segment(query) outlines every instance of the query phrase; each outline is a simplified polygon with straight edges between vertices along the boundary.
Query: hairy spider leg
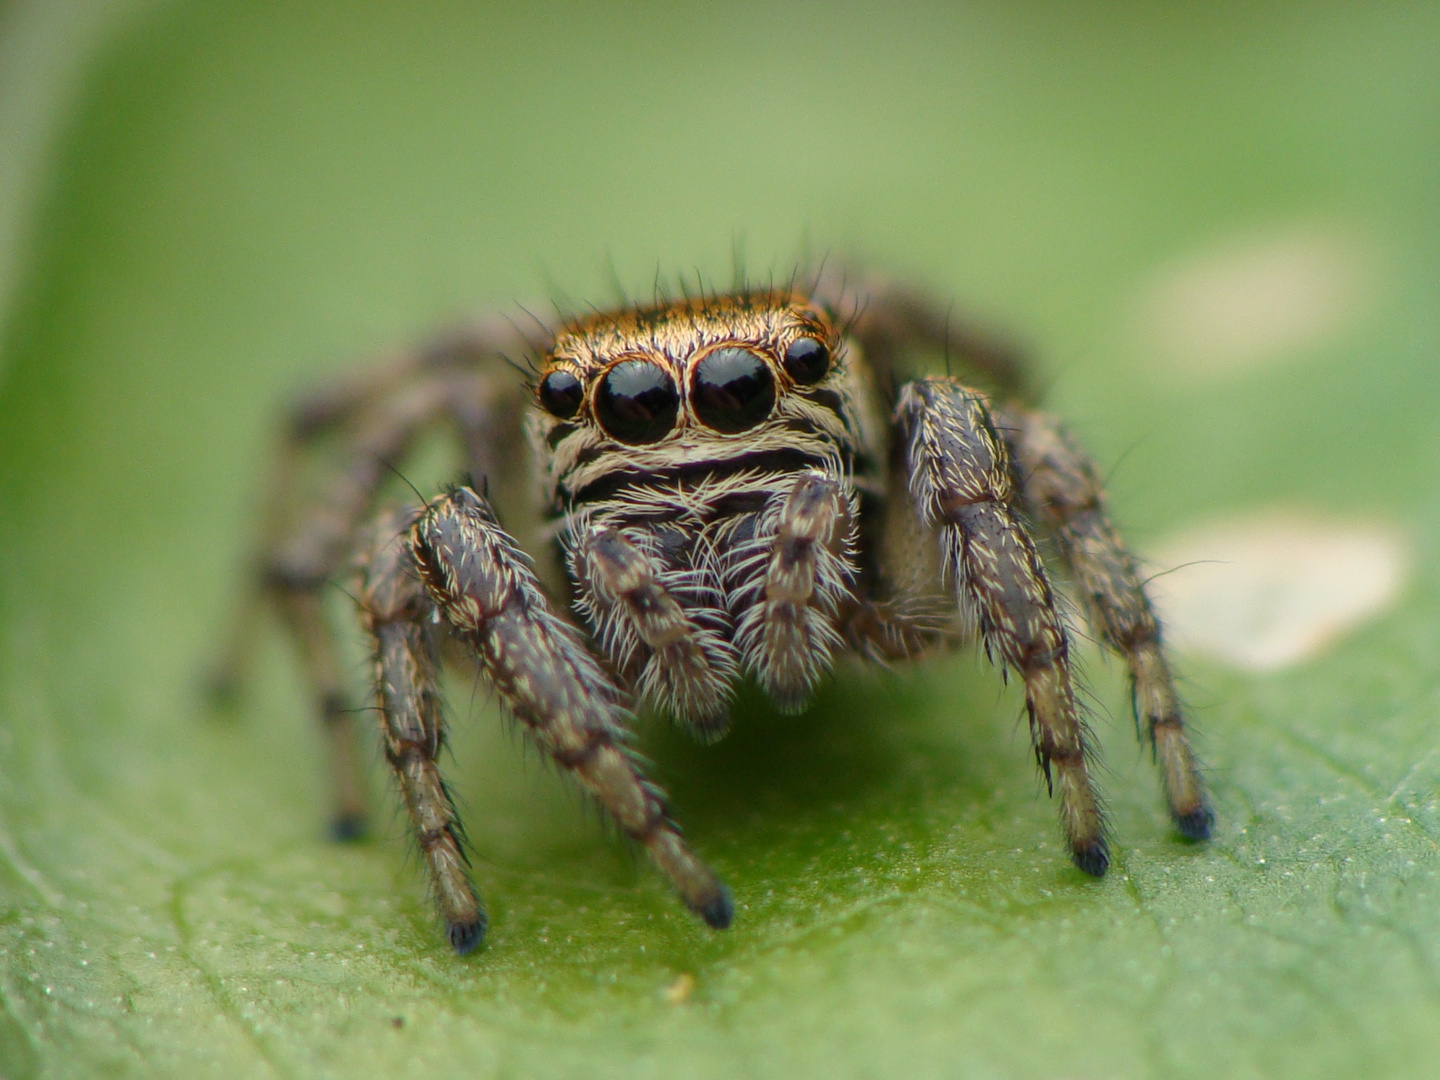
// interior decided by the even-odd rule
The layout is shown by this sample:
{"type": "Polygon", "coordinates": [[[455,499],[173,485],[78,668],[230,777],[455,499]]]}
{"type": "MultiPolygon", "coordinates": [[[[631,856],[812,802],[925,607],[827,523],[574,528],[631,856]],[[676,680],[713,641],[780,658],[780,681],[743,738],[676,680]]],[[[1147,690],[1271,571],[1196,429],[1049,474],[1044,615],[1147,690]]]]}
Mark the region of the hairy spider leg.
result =
{"type": "Polygon", "coordinates": [[[893,401],[903,380],[915,373],[905,361],[918,345],[941,356],[949,369],[952,364],[978,377],[998,398],[1032,401],[1038,396],[1022,351],[1007,341],[936,305],[928,295],[879,275],[859,273],[839,262],[827,263],[814,283],[813,298],[837,314],[849,335],[854,337],[887,396],[893,401]]]}
{"type": "Polygon", "coordinates": [[[344,688],[334,633],[324,618],[322,593],[349,570],[356,538],[374,511],[378,492],[423,431],[446,418],[457,427],[470,454],[470,468],[487,471],[498,467],[497,449],[519,441],[513,381],[476,366],[524,346],[512,327],[489,323],[466,327],[423,349],[403,353],[310,395],[293,407],[272,476],[255,585],[246,592],[224,651],[210,681],[211,697],[222,704],[233,700],[244,682],[265,603],[273,603],[297,642],[329,748],[333,796],[332,833],[341,840],[363,836],[366,819],[360,763],[349,697],[344,688]],[[316,501],[295,512],[294,486],[305,454],[326,437],[337,441],[341,462],[316,501]]]}
{"type": "Polygon", "coordinates": [[[923,521],[939,530],[944,568],[962,609],[979,627],[989,656],[994,662],[1022,673],[1028,712],[1038,762],[1052,791],[1058,786],[1062,827],[1075,864],[1086,873],[1101,877],[1110,863],[1103,814],[1086,766],[1086,733],[1074,697],[1067,636],[1048,578],[1034,544],[1010,507],[1015,494],[1005,445],[996,433],[981,395],[944,376],[916,380],[902,388],[896,410],[912,500],[923,521]]]}
{"type": "Polygon", "coordinates": [[[628,714],[622,705],[623,695],[590,652],[576,629],[556,614],[525,556],[497,521],[486,499],[462,486],[429,503],[409,534],[412,556],[430,600],[472,646],[500,700],[554,762],[575,776],[625,834],[643,847],[684,903],[714,928],[725,928],[734,916],[729,891],[683,841],[660,789],[643,778],[629,746],[628,714]]]}
{"type": "Polygon", "coordinates": [[[894,387],[908,350],[918,343],[978,374],[1005,404],[991,409],[1015,465],[1015,480],[1028,513],[1054,539],[1063,563],[1084,598],[1090,621],[1104,641],[1124,658],[1132,679],[1133,705],[1141,736],[1151,740],[1173,821],[1181,835],[1198,840],[1210,837],[1215,819],[1185,727],[1184,714],[1163,645],[1160,623],[1141,585],[1134,561],[1108,518],[1103,489],[1090,458],[1053,417],[1028,407],[1037,397],[1020,350],[946,314],[923,295],[875,275],[859,275],[830,266],[822,276],[819,289],[839,310],[854,312],[850,328],[884,383],[894,387]]]}
{"type": "Polygon", "coordinates": [[[1200,772],[1186,735],[1183,712],[1161,641],[1161,628],[1137,574],[1136,561],[1122,543],[1107,514],[1103,489],[1091,460],[1053,416],[1013,405],[992,412],[1013,456],[1020,492],[1031,515],[1051,533],[1100,638],[1127,662],[1138,734],[1149,739],[1160,770],[1170,813],[1180,834],[1196,840],[1209,838],[1215,821],[1200,772]]]}
{"type": "Polygon", "coordinates": [[[373,528],[372,540],[365,558],[360,601],[364,622],[374,648],[375,698],[381,720],[386,760],[394,773],[429,875],[432,892],[452,946],[459,955],[469,952],[483,940],[488,921],[468,875],[460,822],[437,760],[446,738],[439,679],[440,667],[432,603],[427,599],[415,569],[407,534],[418,513],[417,509],[381,513],[373,528]]]}

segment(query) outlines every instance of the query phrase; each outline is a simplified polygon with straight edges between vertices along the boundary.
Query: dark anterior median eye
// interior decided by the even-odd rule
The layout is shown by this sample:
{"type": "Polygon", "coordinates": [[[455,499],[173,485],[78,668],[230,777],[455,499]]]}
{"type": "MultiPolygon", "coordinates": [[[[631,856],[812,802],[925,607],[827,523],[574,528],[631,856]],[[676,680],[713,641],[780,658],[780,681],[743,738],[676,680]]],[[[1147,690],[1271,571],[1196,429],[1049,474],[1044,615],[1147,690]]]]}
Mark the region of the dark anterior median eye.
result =
{"type": "Polygon", "coordinates": [[[595,401],[596,416],[608,434],[619,441],[634,445],[656,442],[672,429],[678,412],[679,394],[670,374],[654,363],[642,359],[618,363],[608,371],[598,386],[595,401]]]}
{"type": "Polygon", "coordinates": [[[704,357],[695,367],[692,379],[691,401],[697,417],[709,427],[723,433],[737,433],[751,428],[769,416],[775,399],[774,379],[770,368],[757,354],[742,348],[720,348],[704,357]]]}
{"type": "Polygon", "coordinates": [[[829,350],[823,342],[811,337],[799,337],[788,346],[783,361],[784,368],[792,380],[801,385],[811,385],[822,379],[829,370],[830,358],[829,350]]]}
{"type": "Polygon", "coordinates": [[[576,415],[583,401],[584,395],[583,384],[572,372],[562,369],[557,369],[548,373],[541,381],[538,391],[539,399],[543,408],[552,415],[561,419],[569,419],[576,415]]]}

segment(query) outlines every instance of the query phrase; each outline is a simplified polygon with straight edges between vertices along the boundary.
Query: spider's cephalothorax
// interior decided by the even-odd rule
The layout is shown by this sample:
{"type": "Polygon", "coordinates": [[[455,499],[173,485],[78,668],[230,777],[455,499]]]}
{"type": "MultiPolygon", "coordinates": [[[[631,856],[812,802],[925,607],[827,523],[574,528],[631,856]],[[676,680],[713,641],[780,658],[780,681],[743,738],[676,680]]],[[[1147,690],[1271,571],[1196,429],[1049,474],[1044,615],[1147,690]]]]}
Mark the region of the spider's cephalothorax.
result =
{"type": "MultiPolygon", "coordinates": [[[[977,634],[991,658],[1022,679],[1038,762],[1060,798],[1062,825],[1075,865],[1098,877],[1109,866],[1104,823],[1088,773],[1085,728],[1075,700],[1067,631],[1030,529],[1049,535],[1100,636],[1129,663],[1138,718],[1154,744],[1175,825],[1187,838],[1207,837],[1213,820],[1189,746],[1157,623],[1129,556],[1108,521],[1092,464],[1051,417],[1034,410],[1012,354],[949,327],[930,306],[893,287],[838,288],[822,280],[812,292],[752,291],[601,313],[525,339],[507,323],[483,324],[306,400],[292,422],[291,451],[324,433],[337,434],[345,464],[326,494],[292,520],[278,512],[264,552],[264,579],[302,645],[337,758],[337,833],[353,837],[363,822],[346,699],[318,592],[358,552],[361,612],[375,648],[377,702],[385,741],[454,948],[464,953],[482,938],[486,919],[466,872],[457,819],[436,765],[443,735],[438,686],[441,646],[458,644],[477,657],[504,705],[650,855],[685,902],[715,928],[730,923],[729,892],[683,842],[663,799],[626,748],[631,709],[643,703],[709,740],[724,735],[735,682],[749,676],[784,710],[800,709],[841,650],[888,662],[977,634]],[[541,515],[562,559],[574,617],[548,596],[519,545],[499,523],[486,485],[457,487],[422,505],[376,512],[374,502],[390,464],[433,420],[448,419],[462,438],[473,474],[509,491],[523,429],[538,467],[541,515]],[[994,392],[989,397],[948,375],[901,380],[902,362],[927,349],[961,361],[994,392]],[[521,388],[494,360],[523,347],[540,356],[535,381],[521,388]],[[856,312],[842,328],[832,313],[856,312]]],[[[233,682],[248,635],[241,634],[222,674],[233,682]]]]}
{"type": "Polygon", "coordinates": [[[874,422],[866,423],[861,375],[825,314],[795,297],[760,293],[597,317],[566,330],[545,358],[531,428],[548,504],[559,520],[578,609],[607,658],[641,698],[711,739],[723,733],[733,686],[741,670],[751,673],[783,709],[801,707],[841,641],[840,631],[857,602],[856,544],[861,518],[855,480],[869,480],[877,459],[874,422]]]}

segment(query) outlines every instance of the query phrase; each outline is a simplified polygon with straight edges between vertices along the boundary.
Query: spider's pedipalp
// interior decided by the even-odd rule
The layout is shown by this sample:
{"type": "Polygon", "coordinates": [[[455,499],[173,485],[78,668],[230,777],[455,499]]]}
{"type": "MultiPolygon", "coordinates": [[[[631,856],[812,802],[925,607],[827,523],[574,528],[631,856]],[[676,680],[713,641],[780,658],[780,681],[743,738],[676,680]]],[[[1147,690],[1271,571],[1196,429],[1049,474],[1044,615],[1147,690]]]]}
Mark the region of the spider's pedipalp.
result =
{"type": "Polygon", "coordinates": [[[687,906],[715,927],[728,926],[733,910],[727,889],[683,843],[660,790],[643,778],[627,749],[629,716],[622,704],[623,696],[587,648],[577,631],[554,611],[526,559],[497,522],[485,498],[462,486],[429,503],[409,533],[409,544],[428,597],[476,651],[499,698],[557,764],[573,774],[626,834],[644,847],[687,906]]]}
{"type": "Polygon", "coordinates": [[[1136,719],[1153,746],[1171,815],[1180,834],[1196,840],[1209,838],[1215,820],[1185,729],[1183,712],[1161,641],[1161,628],[1137,574],[1135,560],[1122,544],[1106,512],[1102,486],[1089,458],[1052,416],[1033,410],[1012,406],[996,412],[997,422],[1013,454],[1021,494],[1032,516],[1050,530],[1099,636],[1126,661],[1131,679],[1136,719]]]}
{"type": "Polygon", "coordinates": [[[729,729],[729,707],[738,670],[736,650],[713,625],[720,613],[695,603],[694,589],[680,595],[690,603],[684,607],[661,579],[665,572],[655,559],[615,527],[598,527],[587,530],[571,551],[570,568],[580,591],[577,605],[590,624],[597,627],[606,651],[623,671],[634,672],[639,696],[657,705],[691,729],[703,741],[716,741],[729,729]]]}
{"type": "Polygon", "coordinates": [[[1059,789],[1062,824],[1074,863],[1087,874],[1104,875],[1109,861],[1103,814],[1087,770],[1085,732],[1073,691],[1066,632],[1036,546],[1009,506],[1014,494],[1006,451],[989,418],[983,398],[948,377],[932,377],[912,382],[902,389],[895,414],[902,436],[911,497],[921,518],[940,532],[945,570],[959,598],[971,606],[991,659],[1022,674],[1036,754],[1049,786],[1059,789]]]}
{"type": "Polygon", "coordinates": [[[856,526],[853,488],[840,476],[818,469],[800,474],[787,491],[777,492],[760,516],[752,538],[734,549],[730,577],[734,583],[730,600],[736,616],[735,639],[749,669],[782,711],[799,711],[808,700],[817,681],[830,666],[832,652],[844,643],[835,622],[841,603],[852,598],[851,585],[856,574],[850,557],[856,526]]]}

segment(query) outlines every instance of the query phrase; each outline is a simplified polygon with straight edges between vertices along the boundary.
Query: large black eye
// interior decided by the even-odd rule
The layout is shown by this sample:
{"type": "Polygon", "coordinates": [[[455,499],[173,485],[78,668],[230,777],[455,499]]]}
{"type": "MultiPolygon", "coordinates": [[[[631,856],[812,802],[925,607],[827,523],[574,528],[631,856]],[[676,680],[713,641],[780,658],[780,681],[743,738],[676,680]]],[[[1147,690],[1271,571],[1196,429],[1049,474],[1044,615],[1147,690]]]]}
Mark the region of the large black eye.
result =
{"type": "Polygon", "coordinates": [[[783,359],[783,365],[790,378],[800,385],[812,385],[822,379],[829,370],[830,360],[829,350],[823,342],[811,337],[799,337],[789,345],[783,359]]]}
{"type": "Polygon", "coordinates": [[[596,416],[608,434],[619,441],[635,445],[656,442],[672,429],[678,412],[679,394],[669,373],[655,363],[641,359],[618,363],[608,371],[598,386],[595,401],[596,416]]]}
{"type": "Polygon", "coordinates": [[[760,357],[745,348],[719,348],[703,358],[695,368],[692,379],[691,402],[698,418],[708,426],[723,433],[736,433],[749,429],[769,416],[775,399],[774,379],[770,368],[760,357]]]}
{"type": "Polygon", "coordinates": [[[561,419],[569,419],[576,415],[583,401],[584,395],[583,383],[571,372],[563,369],[551,370],[542,380],[538,389],[539,400],[543,408],[552,415],[561,419]]]}

